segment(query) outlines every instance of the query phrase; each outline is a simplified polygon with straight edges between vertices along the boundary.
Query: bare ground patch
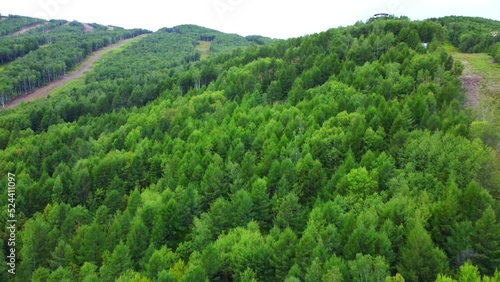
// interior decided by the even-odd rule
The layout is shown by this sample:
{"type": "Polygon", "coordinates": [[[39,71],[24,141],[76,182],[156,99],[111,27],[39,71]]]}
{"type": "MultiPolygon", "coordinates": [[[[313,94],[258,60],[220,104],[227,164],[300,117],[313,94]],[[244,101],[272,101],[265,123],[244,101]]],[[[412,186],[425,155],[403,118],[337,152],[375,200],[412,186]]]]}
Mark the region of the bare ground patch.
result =
{"type": "Polygon", "coordinates": [[[466,89],[467,102],[468,106],[475,107],[479,105],[480,86],[484,78],[477,74],[472,73],[470,64],[465,60],[463,60],[464,69],[463,73],[460,77],[464,86],[466,89]]]}
{"type": "Polygon", "coordinates": [[[90,25],[86,23],[82,23],[84,27],[83,30],[84,33],[90,32],[94,30],[94,29],[95,28],[90,25]]]}

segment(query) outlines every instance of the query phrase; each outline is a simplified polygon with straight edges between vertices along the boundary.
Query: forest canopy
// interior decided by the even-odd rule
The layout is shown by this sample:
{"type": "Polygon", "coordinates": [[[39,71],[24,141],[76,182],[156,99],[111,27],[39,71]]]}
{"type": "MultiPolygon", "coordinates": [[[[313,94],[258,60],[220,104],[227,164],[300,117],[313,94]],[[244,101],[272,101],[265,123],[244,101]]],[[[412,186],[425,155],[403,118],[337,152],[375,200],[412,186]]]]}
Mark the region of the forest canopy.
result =
{"type": "MultiPolygon", "coordinates": [[[[390,17],[375,19],[288,40],[272,40],[258,36],[242,37],[189,25],[160,29],[103,58],[79,85],[42,99],[0,112],[0,191],[7,196],[8,174],[16,175],[17,261],[16,276],[7,273],[8,229],[0,230],[1,252],[0,281],[119,281],[500,281],[500,177],[495,149],[496,137],[477,133],[490,125],[478,123],[464,104],[464,92],[459,76],[463,68],[442,46],[449,41],[459,48],[472,27],[487,31],[497,27],[494,21],[451,17],[421,21],[390,17]],[[210,42],[210,55],[204,60],[196,47],[200,41],[210,42]]],[[[121,37],[146,32],[139,30],[100,31],[98,24],[93,32],[57,35],[55,26],[50,47],[40,48],[49,39],[34,32],[23,37],[5,39],[28,48],[5,56],[14,60],[0,72],[0,93],[16,93],[49,80],[30,63],[31,56],[50,56],[50,48],[65,45],[60,64],[70,67],[65,58],[76,64],[80,57],[121,37]],[[29,81],[27,87],[23,79],[33,74],[39,83],[29,81]]],[[[490,52],[494,46],[476,37],[477,51],[490,52]]],[[[7,226],[7,201],[2,202],[0,224],[7,226]]],[[[65,69],[54,62],[54,76],[65,69]]],[[[79,29],[78,23],[71,23],[63,28],[79,29]]]]}

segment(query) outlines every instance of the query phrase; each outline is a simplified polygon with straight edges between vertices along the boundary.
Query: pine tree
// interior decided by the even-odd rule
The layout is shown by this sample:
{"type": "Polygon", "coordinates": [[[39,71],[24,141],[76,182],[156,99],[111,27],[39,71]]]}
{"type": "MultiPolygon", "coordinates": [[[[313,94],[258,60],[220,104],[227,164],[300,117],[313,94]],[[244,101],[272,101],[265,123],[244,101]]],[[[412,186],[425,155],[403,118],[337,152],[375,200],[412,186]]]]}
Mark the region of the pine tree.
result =
{"type": "Polygon", "coordinates": [[[305,277],[305,281],[308,282],[312,282],[321,281],[321,279],[323,275],[322,266],[320,260],[317,258],[315,258],[307,270],[305,277]]]}
{"type": "Polygon", "coordinates": [[[282,229],[289,227],[295,232],[298,232],[303,229],[303,226],[305,222],[305,217],[304,213],[303,208],[298,201],[298,197],[293,193],[289,193],[282,199],[277,203],[276,210],[276,215],[274,223],[278,227],[282,229]]]}
{"type": "MultiPolygon", "coordinates": [[[[46,266],[50,253],[51,246],[48,244],[47,237],[49,229],[46,223],[40,218],[35,218],[26,222],[20,236],[23,243],[22,249],[19,251],[23,259],[19,267],[21,274],[31,273],[41,266],[46,266]]],[[[22,275],[20,275],[21,279],[24,279],[22,275]]]]}
{"type": "Polygon", "coordinates": [[[224,173],[221,167],[221,164],[211,163],[206,170],[200,185],[200,193],[202,196],[203,201],[202,204],[202,210],[206,209],[214,200],[221,196],[225,196],[227,192],[223,185],[224,173]]]}
{"type": "Polygon", "coordinates": [[[481,281],[481,277],[478,268],[470,263],[471,262],[466,262],[465,264],[460,267],[458,277],[458,282],[470,282],[481,281]]]}
{"type": "Polygon", "coordinates": [[[468,260],[472,259],[475,255],[475,252],[473,248],[473,239],[474,227],[472,222],[467,220],[455,223],[452,227],[451,231],[451,235],[448,237],[445,245],[446,251],[450,260],[451,264],[454,268],[457,268],[468,260]]]}
{"type": "Polygon", "coordinates": [[[252,209],[252,213],[253,219],[258,222],[262,231],[266,232],[270,229],[271,221],[271,212],[270,210],[271,204],[268,192],[267,191],[267,183],[265,179],[258,178],[252,185],[250,195],[252,199],[253,204],[252,209]]]}
{"type": "MultiPolygon", "coordinates": [[[[42,267],[38,267],[32,274],[31,277],[31,281],[34,282],[43,282],[48,281],[50,276],[50,271],[46,268],[42,267]]],[[[7,281],[8,279],[7,277],[5,280],[1,280],[3,281],[7,281]]]]}
{"type": "Polygon", "coordinates": [[[269,193],[271,197],[274,195],[278,185],[278,183],[281,177],[281,165],[279,161],[278,160],[274,160],[272,164],[266,179],[267,185],[268,185],[269,193]]]}
{"type": "Polygon", "coordinates": [[[314,258],[313,253],[314,249],[317,244],[317,240],[314,237],[313,232],[308,229],[306,229],[299,241],[295,249],[296,253],[295,252],[296,262],[298,266],[299,266],[301,270],[306,271],[309,266],[314,258]]]}
{"type": "Polygon", "coordinates": [[[418,221],[415,227],[410,232],[404,246],[402,247],[400,257],[400,262],[397,266],[397,270],[403,275],[407,281],[433,281],[438,273],[446,273],[448,266],[446,256],[442,251],[434,246],[430,236],[418,221]]]}
{"type": "Polygon", "coordinates": [[[51,268],[56,269],[60,266],[63,267],[68,267],[75,263],[74,256],[74,252],[72,247],[68,244],[62,240],[60,240],[54,251],[50,253],[52,257],[49,261],[51,268]]]}
{"type": "Polygon", "coordinates": [[[64,193],[63,189],[64,190],[62,182],[60,177],[59,176],[55,179],[54,184],[54,185],[52,189],[52,202],[54,203],[58,203],[63,202],[64,193]]]}
{"type": "Polygon", "coordinates": [[[48,282],[71,282],[75,280],[73,273],[68,269],[60,266],[60,267],[50,274],[49,277],[48,282]]]}
{"type": "Polygon", "coordinates": [[[132,263],[129,252],[129,248],[121,241],[116,247],[111,254],[107,253],[103,257],[104,261],[100,269],[100,276],[103,281],[114,281],[118,277],[124,272],[132,267],[132,263]]]}
{"type": "Polygon", "coordinates": [[[173,253],[171,249],[164,246],[160,249],[154,251],[146,264],[144,268],[145,268],[146,273],[149,278],[154,279],[158,276],[159,278],[161,271],[168,271],[174,264],[179,259],[177,255],[173,253]]]}
{"type": "Polygon", "coordinates": [[[207,275],[207,274],[202,266],[198,265],[190,265],[186,270],[184,274],[180,280],[182,282],[189,282],[193,281],[207,282],[209,281],[207,275]]]}
{"type": "Polygon", "coordinates": [[[310,203],[314,200],[317,194],[322,186],[324,178],[322,167],[321,163],[317,160],[313,160],[312,156],[309,152],[305,157],[298,162],[296,166],[296,181],[294,185],[294,189],[299,197],[299,201],[303,204],[310,203]]]}
{"type": "Polygon", "coordinates": [[[209,214],[211,225],[211,229],[215,237],[226,231],[234,224],[232,212],[232,205],[228,201],[221,197],[212,203],[210,207],[209,214]]]}
{"type": "Polygon", "coordinates": [[[128,199],[127,210],[130,214],[132,216],[134,216],[137,210],[142,204],[141,194],[137,188],[135,188],[130,194],[130,195],[128,199]]]}
{"type": "Polygon", "coordinates": [[[105,245],[103,240],[99,240],[98,238],[104,238],[104,230],[95,221],[93,224],[84,226],[78,229],[77,236],[74,237],[74,241],[78,243],[77,256],[79,263],[88,262],[92,262],[98,265],[101,261],[101,256],[104,249],[105,245]]]}
{"type": "Polygon", "coordinates": [[[462,194],[460,198],[460,211],[463,217],[472,221],[476,221],[481,217],[484,210],[488,207],[491,202],[491,195],[476,182],[472,181],[467,185],[462,194]]]}
{"type": "Polygon", "coordinates": [[[437,244],[441,246],[444,246],[446,240],[451,234],[452,227],[456,220],[457,215],[459,208],[459,201],[460,191],[456,185],[453,181],[448,181],[445,193],[444,198],[434,205],[433,214],[431,220],[433,228],[432,232],[432,236],[437,244]]]}
{"type": "Polygon", "coordinates": [[[282,281],[286,276],[289,270],[292,266],[294,262],[295,252],[295,248],[298,241],[297,237],[294,233],[290,228],[286,228],[280,233],[279,238],[272,246],[271,261],[272,266],[275,268],[275,276],[278,281],[282,281]]]}
{"type": "Polygon", "coordinates": [[[97,271],[97,266],[92,263],[86,262],[80,267],[79,276],[79,281],[82,282],[92,282],[99,281],[96,271],[97,271]]]}
{"type": "Polygon", "coordinates": [[[215,248],[213,244],[211,244],[204,248],[201,258],[201,262],[210,280],[214,280],[214,279],[218,273],[222,270],[223,265],[223,261],[222,260],[221,255],[215,248]]]}
{"type": "Polygon", "coordinates": [[[231,209],[233,218],[232,227],[242,226],[246,226],[252,219],[252,214],[253,206],[252,199],[249,194],[246,190],[241,189],[231,196],[231,209]]]}
{"type": "Polygon", "coordinates": [[[132,271],[134,270],[129,269],[127,270],[114,281],[117,282],[151,282],[151,280],[146,277],[145,277],[139,273],[132,271]]]}
{"type": "Polygon", "coordinates": [[[493,209],[489,206],[483,213],[480,219],[476,222],[473,236],[474,240],[474,248],[477,252],[477,255],[474,259],[478,266],[482,274],[486,274],[491,275],[500,264],[500,226],[497,222],[493,209]]]}
{"type": "Polygon", "coordinates": [[[127,246],[130,246],[130,256],[135,269],[138,270],[139,268],[139,261],[143,256],[148,246],[149,238],[149,231],[144,224],[140,217],[137,217],[133,220],[131,228],[127,236],[127,240],[126,242],[127,246]]]}
{"type": "Polygon", "coordinates": [[[155,216],[153,224],[152,236],[152,240],[156,246],[160,246],[165,245],[172,247],[177,245],[180,237],[182,227],[180,226],[181,220],[181,216],[179,212],[178,205],[174,199],[170,199],[165,205],[160,206],[155,216]]]}

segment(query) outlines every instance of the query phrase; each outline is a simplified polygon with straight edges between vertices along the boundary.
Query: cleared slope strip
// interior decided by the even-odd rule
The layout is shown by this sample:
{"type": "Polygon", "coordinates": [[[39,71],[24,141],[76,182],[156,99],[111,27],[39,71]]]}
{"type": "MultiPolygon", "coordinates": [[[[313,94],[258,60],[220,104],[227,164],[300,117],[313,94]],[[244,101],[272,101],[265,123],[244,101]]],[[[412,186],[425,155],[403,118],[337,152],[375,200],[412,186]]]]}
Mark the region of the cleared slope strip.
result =
{"type": "MultiPolygon", "coordinates": [[[[468,106],[472,108],[476,114],[478,120],[486,121],[492,125],[492,130],[497,131],[500,127],[500,64],[492,59],[488,54],[480,53],[462,53],[453,48],[450,52],[455,60],[460,61],[464,64],[464,71],[461,77],[462,82],[465,88],[467,96],[468,106]]],[[[495,171],[500,172],[500,142],[496,142],[496,148],[497,166],[495,171]]],[[[500,195],[494,195],[497,200],[500,195]]]]}
{"type": "Polygon", "coordinates": [[[40,23],[38,24],[37,24],[25,27],[18,31],[13,33],[12,35],[13,35],[17,36],[22,34],[39,27],[47,23],[40,23]]]}
{"type": "Polygon", "coordinates": [[[23,102],[28,102],[37,99],[41,98],[45,98],[51,93],[58,88],[63,86],[69,82],[76,79],[82,78],[85,72],[91,69],[93,64],[97,61],[105,54],[109,52],[117,49],[123,46],[132,40],[145,36],[146,35],[143,35],[136,37],[122,40],[116,43],[109,46],[103,48],[93,53],[86,59],[74,70],[67,75],[58,80],[53,82],[30,93],[23,95],[17,97],[5,105],[5,108],[12,108],[18,105],[23,102]]]}

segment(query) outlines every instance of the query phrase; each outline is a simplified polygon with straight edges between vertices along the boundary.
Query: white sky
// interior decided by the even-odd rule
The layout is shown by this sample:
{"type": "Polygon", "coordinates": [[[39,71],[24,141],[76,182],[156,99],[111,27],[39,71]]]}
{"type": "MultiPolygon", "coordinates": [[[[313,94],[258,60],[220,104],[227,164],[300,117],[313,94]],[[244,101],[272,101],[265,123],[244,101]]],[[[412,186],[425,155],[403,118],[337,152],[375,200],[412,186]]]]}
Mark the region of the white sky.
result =
{"type": "Polygon", "coordinates": [[[127,28],[143,28],[155,31],[162,27],[170,27],[181,24],[195,24],[225,32],[246,35],[256,34],[276,38],[294,37],[323,31],[333,27],[352,25],[358,20],[365,21],[375,13],[386,12],[397,16],[404,15],[416,20],[451,15],[477,16],[500,20],[500,1],[495,0],[350,0],[339,2],[323,0],[309,0],[305,1],[285,0],[158,0],[125,1],[110,0],[0,0],[0,13],[22,15],[50,19],[76,20],[81,22],[120,26],[127,28]]]}

